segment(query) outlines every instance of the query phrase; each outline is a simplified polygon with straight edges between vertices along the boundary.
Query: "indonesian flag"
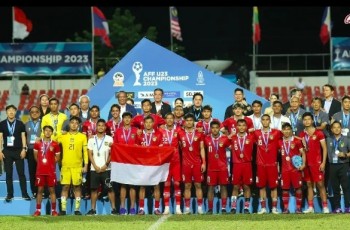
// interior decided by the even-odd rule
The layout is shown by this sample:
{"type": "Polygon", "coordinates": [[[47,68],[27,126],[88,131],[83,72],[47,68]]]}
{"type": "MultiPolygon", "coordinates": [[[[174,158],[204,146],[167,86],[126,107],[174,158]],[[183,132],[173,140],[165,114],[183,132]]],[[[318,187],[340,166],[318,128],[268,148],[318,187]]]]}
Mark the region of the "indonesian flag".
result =
{"type": "Polygon", "coordinates": [[[14,15],[13,20],[14,18],[13,25],[13,39],[22,39],[22,40],[27,37],[32,30],[32,24],[31,20],[27,19],[26,15],[25,15],[24,11],[17,7],[13,7],[13,13],[14,15]]]}
{"type": "Polygon", "coordinates": [[[175,150],[173,147],[163,147],[143,146],[120,144],[115,143],[112,147],[111,154],[111,181],[113,181],[124,184],[137,185],[156,185],[167,180],[168,177],[170,161],[175,150]]]}
{"type": "Polygon", "coordinates": [[[323,45],[324,45],[329,41],[331,34],[331,28],[330,11],[330,7],[326,7],[323,14],[322,23],[320,31],[320,38],[323,45]]]}

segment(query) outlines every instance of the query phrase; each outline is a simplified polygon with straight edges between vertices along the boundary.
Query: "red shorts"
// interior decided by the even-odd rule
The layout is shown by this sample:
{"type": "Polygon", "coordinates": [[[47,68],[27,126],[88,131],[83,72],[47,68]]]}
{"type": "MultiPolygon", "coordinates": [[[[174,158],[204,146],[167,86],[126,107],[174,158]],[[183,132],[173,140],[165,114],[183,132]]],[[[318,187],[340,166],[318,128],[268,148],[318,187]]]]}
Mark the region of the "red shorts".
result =
{"type": "Polygon", "coordinates": [[[194,182],[197,183],[201,183],[203,179],[203,175],[201,172],[201,164],[195,165],[191,165],[183,164],[182,167],[182,181],[185,183],[190,183],[194,182]]]}
{"type": "Polygon", "coordinates": [[[228,184],[228,180],[229,176],[228,175],[228,171],[226,170],[222,171],[208,171],[207,174],[207,185],[211,186],[220,185],[226,185],[228,184]]]}
{"type": "Polygon", "coordinates": [[[48,186],[49,187],[54,187],[56,184],[56,174],[52,175],[36,175],[35,186],[40,187],[48,186]]]}
{"type": "Polygon", "coordinates": [[[244,163],[237,163],[233,164],[232,183],[234,185],[251,185],[253,181],[252,170],[252,166],[251,162],[248,162],[244,163]]]}
{"type": "Polygon", "coordinates": [[[167,178],[167,182],[171,182],[173,178],[174,181],[180,182],[181,180],[181,166],[179,161],[177,162],[171,162],[169,168],[169,173],[167,178]]]}
{"type": "Polygon", "coordinates": [[[257,165],[257,170],[256,183],[257,187],[261,188],[269,186],[270,189],[273,189],[277,187],[278,185],[278,171],[277,166],[267,166],[257,165]]]}
{"type": "Polygon", "coordinates": [[[304,170],[303,171],[303,180],[307,182],[316,182],[323,181],[324,179],[324,172],[323,172],[319,170],[320,166],[321,165],[314,165],[310,166],[306,166],[304,170]]]}
{"type": "Polygon", "coordinates": [[[302,175],[301,171],[296,170],[292,170],[290,171],[282,172],[281,177],[281,186],[283,190],[286,190],[291,188],[291,186],[295,189],[300,188],[302,185],[302,175]]]}

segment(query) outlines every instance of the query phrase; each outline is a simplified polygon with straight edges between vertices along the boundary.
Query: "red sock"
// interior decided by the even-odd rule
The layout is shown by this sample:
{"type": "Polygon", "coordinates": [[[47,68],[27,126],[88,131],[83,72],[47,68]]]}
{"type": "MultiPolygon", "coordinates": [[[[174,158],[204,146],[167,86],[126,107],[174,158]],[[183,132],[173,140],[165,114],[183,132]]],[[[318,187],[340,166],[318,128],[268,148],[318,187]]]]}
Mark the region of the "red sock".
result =
{"type": "Polygon", "coordinates": [[[144,199],[139,199],[139,208],[144,208],[144,199]]]}
{"type": "Polygon", "coordinates": [[[266,208],[266,201],[263,199],[260,200],[261,206],[261,208],[266,208]]]}
{"type": "Polygon", "coordinates": [[[328,207],[328,202],[326,201],[324,202],[322,202],[323,209],[324,208],[328,207]]]}
{"type": "Polygon", "coordinates": [[[247,202],[247,199],[244,204],[244,208],[249,208],[250,204],[249,197],[247,202]]]}
{"type": "Polygon", "coordinates": [[[283,190],[282,197],[284,209],[288,209],[289,201],[289,190],[283,190]]]}
{"type": "Polygon", "coordinates": [[[313,208],[313,200],[309,200],[308,202],[308,206],[312,208],[313,208]]]}
{"type": "Polygon", "coordinates": [[[185,207],[190,207],[190,199],[185,199],[185,207]]]}
{"type": "Polygon", "coordinates": [[[226,198],[222,198],[222,208],[226,208],[227,204],[227,198],[225,197],[226,198]]]}
{"type": "Polygon", "coordinates": [[[209,201],[208,202],[208,207],[209,209],[213,209],[213,200],[209,201]]]}
{"type": "Polygon", "coordinates": [[[198,206],[202,206],[203,200],[204,199],[197,199],[197,202],[198,206]]]}
{"type": "Polygon", "coordinates": [[[164,193],[163,197],[164,195],[163,201],[164,199],[164,204],[165,206],[169,206],[170,196],[170,186],[165,186],[164,189],[164,193]]]}
{"type": "Polygon", "coordinates": [[[51,208],[52,210],[56,210],[56,202],[55,202],[51,204],[51,208]]]}
{"type": "Polygon", "coordinates": [[[297,209],[300,209],[301,208],[302,200],[302,193],[300,192],[296,192],[296,205],[297,209]]]}
{"type": "Polygon", "coordinates": [[[175,195],[176,205],[180,205],[181,199],[181,192],[180,185],[179,183],[175,183],[174,185],[174,189],[175,195]]]}
{"type": "Polygon", "coordinates": [[[155,209],[159,209],[160,201],[155,201],[155,209]]]}
{"type": "Polygon", "coordinates": [[[272,207],[275,208],[277,207],[277,199],[273,198],[275,199],[272,199],[272,207]]]}
{"type": "Polygon", "coordinates": [[[37,204],[39,203],[36,204],[36,209],[41,209],[41,203],[37,204]]]}

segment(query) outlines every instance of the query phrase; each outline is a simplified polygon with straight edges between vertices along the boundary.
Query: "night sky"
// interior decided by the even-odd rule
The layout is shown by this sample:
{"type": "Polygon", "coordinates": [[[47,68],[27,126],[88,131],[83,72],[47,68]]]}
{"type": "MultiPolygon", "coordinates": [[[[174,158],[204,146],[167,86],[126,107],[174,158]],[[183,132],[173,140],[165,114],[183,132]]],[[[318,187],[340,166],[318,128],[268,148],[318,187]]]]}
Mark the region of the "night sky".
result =
{"type": "MultiPolygon", "coordinates": [[[[177,7],[183,40],[182,44],[185,48],[186,58],[190,60],[209,59],[215,58],[220,59],[230,59],[239,62],[244,62],[247,55],[252,53],[252,7],[245,6],[233,7],[198,7],[177,7]]],[[[324,6],[312,7],[279,7],[265,6],[259,8],[259,18],[262,32],[259,47],[259,54],[306,53],[329,53],[329,45],[323,46],[319,38],[319,34],[324,6]]],[[[68,38],[73,38],[73,33],[91,29],[91,16],[90,7],[80,7],[21,7],[32,21],[33,25],[33,32],[22,42],[47,42],[64,41],[68,38]]],[[[153,26],[157,27],[158,33],[157,43],[166,47],[170,44],[169,11],[168,6],[160,7],[127,7],[136,18],[136,22],[141,23],[144,27],[153,26]]],[[[343,21],[346,15],[350,14],[350,7],[331,7],[331,19],[333,23],[332,37],[345,37],[350,36],[350,25],[345,25],[343,21]]],[[[11,42],[12,32],[12,14],[11,7],[0,7],[0,23],[1,27],[0,42],[11,42]]],[[[104,7],[99,7],[109,20],[112,16],[116,7],[104,7]]]]}

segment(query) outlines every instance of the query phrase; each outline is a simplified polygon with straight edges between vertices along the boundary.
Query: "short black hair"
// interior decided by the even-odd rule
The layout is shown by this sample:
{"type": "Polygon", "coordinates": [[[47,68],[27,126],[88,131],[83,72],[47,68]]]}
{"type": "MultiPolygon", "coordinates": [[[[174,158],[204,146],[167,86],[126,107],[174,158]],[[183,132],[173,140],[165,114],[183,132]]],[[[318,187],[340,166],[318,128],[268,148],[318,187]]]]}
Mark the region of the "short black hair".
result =
{"type": "Polygon", "coordinates": [[[322,104],[322,98],[318,97],[314,97],[312,100],[312,102],[317,101],[321,102],[322,104]]]}
{"type": "Polygon", "coordinates": [[[72,106],[76,106],[79,110],[80,109],[79,105],[77,103],[73,103],[69,106],[69,110],[72,106]]]}
{"type": "Polygon", "coordinates": [[[200,96],[203,101],[203,95],[201,93],[197,92],[195,93],[194,94],[192,98],[192,100],[194,100],[196,96],[200,96]]]}
{"type": "Polygon", "coordinates": [[[239,123],[243,123],[247,124],[247,121],[244,119],[238,119],[237,122],[237,126],[238,124],[239,123]]]}
{"type": "Polygon", "coordinates": [[[292,98],[295,94],[296,96],[296,92],[299,92],[297,91],[302,92],[302,90],[297,88],[293,88],[290,92],[290,98],[292,98]]]}
{"type": "Polygon", "coordinates": [[[90,107],[89,112],[93,110],[91,109],[95,109],[94,108],[98,110],[99,112],[100,110],[99,106],[95,105],[94,105],[90,107]]]}
{"type": "Polygon", "coordinates": [[[252,102],[252,106],[255,104],[257,104],[261,106],[262,108],[262,102],[259,100],[255,100],[252,102]]]}
{"type": "Polygon", "coordinates": [[[334,124],[339,124],[341,128],[342,126],[341,122],[337,121],[334,121],[331,125],[331,127],[332,129],[334,124]]]}
{"type": "Polygon", "coordinates": [[[306,112],[302,115],[302,119],[306,118],[304,117],[308,117],[308,116],[312,118],[312,121],[314,119],[313,116],[314,115],[310,112],[306,112]]]}
{"type": "Polygon", "coordinates": [[[191,119],[195,120],[195,117],[193,113],[188,113],[184,115],[184,119],[186,120],[188,118],[193,118],[191,119]]]}
{"type": "Polygon", "coordinates": [[[264,114],[261,116],[261,120],[263,117],[268,117],[270,121],[271,119],[270,115],[266,114],[264,114]]]}
{"type": "Polygon", "coordinates": [[[58,105],[60,103],[58,99],[59,98],[53,97],[49,99],[49,103],[52,101],[56,101],[58,105]]]}
{"type": "Polygon", "coordinates": [[[182,98],[176,98],[174,102],[178,101],[179,99],[182,103],[183,105],[184,101],[182,98]]]}
{"type": "Polygon", "coordinates": [[[8,109],[12,108],[17,111],[17,107],[12,104],[7,106],[6,106],[5,110],[7,111],[8,109]]]}
{"type": "Polygon", "coordinates": [[[202,111],[209,110],[211,113],[213,109],[210,105],[205,105],[204,107],[203,105],[202,111]]]}
{"type": "Polygon", "coordinates": [[[152,116],[149,115],[145,117],[144,118],[143,120],[145,121],[148,120],[152,120],[154,123],[154,118],[152,116]]]}
{"type": "Polygon", "coordinates": [[[29,112],[34,108],[38,109],[40,113],[40,109],[39,106],[35,105],[33,105],[29,108],[29,112]]]}
{"type": "Polygon", "coordinates": [[[42,130],[44,131],[44,130],[48,128],[49,129],[50,129],[52,133],[54,131],[53,127],[49,125],[45,125],[42,130]]]}
{"type": "Polygon", "coordinates": [[[133,116],[131,112],[127,111],[122,114],[122,118],[124,118],[124,117],[128,116],[132,118],[133,118],[133,116]]]}
{"type": "Polygon", "coordinates": [[[350,96],[348,95],[346,95],[342,97],[342,101],[343,103],[345,99],[349,99],[350,101],[350,96]]]}
{"type": "Polygon", "coordinates": [[[175,118],[175,116],[172,112],[168,112],[165,116],[166,119],[168,116],[173,116],[171,117],[175,118]]]}
{"type": "Polygon", "coordinates": [[[151,100],[149,99],[143,99],[141,102],[141,106],[145,105],[144,104],[144,103],[149,102],[149,104],[151,104],[151,100]]]}
{"type": "Polygon", "coordinates": [[[154,94],[156,91],[160,91],[162,94],[163,96],[164,94],[164,93],[163,89],[159,88],[155,88],[157,89],[154,89],[154,94]]]}
{"type": "Polygon", "coordinates": [[[279,100],[277,100],[272,103],[273,106],[277,104],[281,104],[279,105],[283,106],[283,103],[279,100]]]}
{"type": "Polygon", "coordinates": [[[323,84],[323,87],[327,87],[330,88],[331,91],[334,91],[334,86],[333,86],[329,84],[325,84],[324,86],[323,84]]]}
{"type": "Polygon", "coordinates": [[[100,123],[104,123],[105,125],[106,121],[104,119],[100,118],[99,118],[96,123],[96,124],[100,123]]]}
{"type": "Polygon", "coordinates": [[[212,120],[214,121],[211,121],[210,126],[211,127],[214,125],[218,125],[220,127],[221,124],[220,121],[216,120],[212,120]]]}
{"type": "Polygon", "coordinates": [[[110,107],[110,111],[112,111],[113,108],[118,108],[120,112],[121,108],[120,105],[116,104],[114,104],[110,107]]]}
{"type": "Polygon", "coordinates": [[[239,91],[243,94],[244,94],[244,93],[243,89],[239,88],[237,88],[234,90],[234,94],[235,93],[239,91]]]}
{"type": "Polygon", "coordinates": [[[288,122],[286,122],[282,124],[282,129],[284,129],[288,127],[288,128],[292,129],[292,127],[290,123],[288,122]]]}
{"type": "Polygon", "coordinates": [[[76,116],[71,116],[73,117],[70,117],[69,121],[76,120],[77,120],[80,125],[81,121],[81,118],[80,118],[76,116]]]}

